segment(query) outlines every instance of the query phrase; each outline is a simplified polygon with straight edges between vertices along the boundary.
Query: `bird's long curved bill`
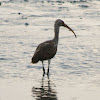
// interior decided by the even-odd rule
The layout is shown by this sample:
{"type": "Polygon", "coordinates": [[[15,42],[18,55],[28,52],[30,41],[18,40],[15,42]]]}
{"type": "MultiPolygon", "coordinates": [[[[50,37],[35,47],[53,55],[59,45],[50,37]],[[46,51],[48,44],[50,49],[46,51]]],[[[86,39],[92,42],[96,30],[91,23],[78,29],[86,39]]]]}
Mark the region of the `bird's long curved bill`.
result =
{"type": "Polygon", "coordinates": [[[75,33],[68,25],[64,24],[64,27],[68,28],[69,30],[73,32],[74,36],[77,38],[76,34],[75,33]]]}

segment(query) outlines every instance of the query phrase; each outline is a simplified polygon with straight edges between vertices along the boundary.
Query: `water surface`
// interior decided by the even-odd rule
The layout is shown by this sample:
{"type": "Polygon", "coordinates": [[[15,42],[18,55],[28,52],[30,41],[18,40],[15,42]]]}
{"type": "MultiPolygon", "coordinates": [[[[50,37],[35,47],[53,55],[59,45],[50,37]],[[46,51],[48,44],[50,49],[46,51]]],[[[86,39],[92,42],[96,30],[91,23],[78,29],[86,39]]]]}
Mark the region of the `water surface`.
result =
{"type": "MultiPolygon", "coordinates": [[[[100,0],[61,0],[63,1],[57,0],[44,0],[46,1],[40,0],[0,0],[1,3],[0,8],[0,100],[48,100],[48,98],[51,100],[99,100],[100,98],[100,10],[100,0]],[[38,44],[42,42],[53,38],[54,34],[54,21],[59,18],[61,19],[74,30],[77,35],[77,38],[74,38],[73,34],[65,28],[63,27],[60,28],[60,36],[57,54],[51,61],[50,70],[50,75],[48,78],[45,74],[44,78],[42,75],[42,66],[41,62],[34,65],[31,64],[31,59],[38,44]]],[[[47,60],[45,63],[45,67],[47,70],[47,60]]]]}

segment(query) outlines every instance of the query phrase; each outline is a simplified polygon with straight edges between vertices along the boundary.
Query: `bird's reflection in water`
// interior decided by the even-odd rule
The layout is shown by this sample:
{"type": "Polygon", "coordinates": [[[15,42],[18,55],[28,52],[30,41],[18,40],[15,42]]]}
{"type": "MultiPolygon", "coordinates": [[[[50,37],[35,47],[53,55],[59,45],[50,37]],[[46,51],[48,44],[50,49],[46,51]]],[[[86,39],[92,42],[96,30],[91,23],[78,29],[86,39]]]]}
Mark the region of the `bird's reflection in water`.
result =
{"type": "Polygon", "coordinates": [[[33,95],[31,95],[37,99],[35,100],[58,100],[57,97],[57,93],[54,89],[55,86],[54,85],[51,81],[48,75],[47,79],[44,79],[47,77],[43,76],[42,79],[41,86],[39,87],[33,87],[32,90],[33,95]]]}

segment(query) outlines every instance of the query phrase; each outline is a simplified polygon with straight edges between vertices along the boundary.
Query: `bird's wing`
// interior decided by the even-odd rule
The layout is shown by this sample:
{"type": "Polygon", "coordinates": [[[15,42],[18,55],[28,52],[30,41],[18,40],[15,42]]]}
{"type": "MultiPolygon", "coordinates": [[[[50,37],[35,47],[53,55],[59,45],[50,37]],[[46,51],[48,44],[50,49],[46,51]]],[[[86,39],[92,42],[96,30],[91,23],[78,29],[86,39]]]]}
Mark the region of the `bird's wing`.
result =
{"type": "Polygon", "coordinates": [[[54,42],[51,42],[47,41],[42,43],[37,47],[37,48],[35,52],[34,56],[38,56],[40,59],[44,59],[44,60],[52,58],[56,53],[56,49],[58,48],[54,47],[54,45],[55,47],[54,42]]]}

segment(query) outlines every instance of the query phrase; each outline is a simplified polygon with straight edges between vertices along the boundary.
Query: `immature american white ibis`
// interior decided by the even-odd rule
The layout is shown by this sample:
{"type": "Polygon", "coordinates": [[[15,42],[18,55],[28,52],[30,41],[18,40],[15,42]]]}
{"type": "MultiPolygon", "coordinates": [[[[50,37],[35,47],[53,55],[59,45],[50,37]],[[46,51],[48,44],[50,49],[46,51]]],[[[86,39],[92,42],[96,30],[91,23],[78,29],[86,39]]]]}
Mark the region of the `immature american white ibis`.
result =
{"type": "Polygon", "coordinates": [[[41,61],[42,62],[43,70],[43,74],[45,74],[45,70],[43,62],[44,60],[48,60],[48,67],[47,76],[49,73],[49,67],[51,59],[52,58],[54,57],[57,51],[58,42],[59,38],[59,27],[62,26],[66,27],[67,28],[71,31],[72,31],[76,38],[76,35],[73,30],[60,19],[57,19],[55,22],[54,26],[54,30],[55,34],[54,38],[51,40],[46,41],[38,45],[38,46],[32,58],[32,61],[31,61],[33,64],[39,62],[37,61],[41,61]]]}

